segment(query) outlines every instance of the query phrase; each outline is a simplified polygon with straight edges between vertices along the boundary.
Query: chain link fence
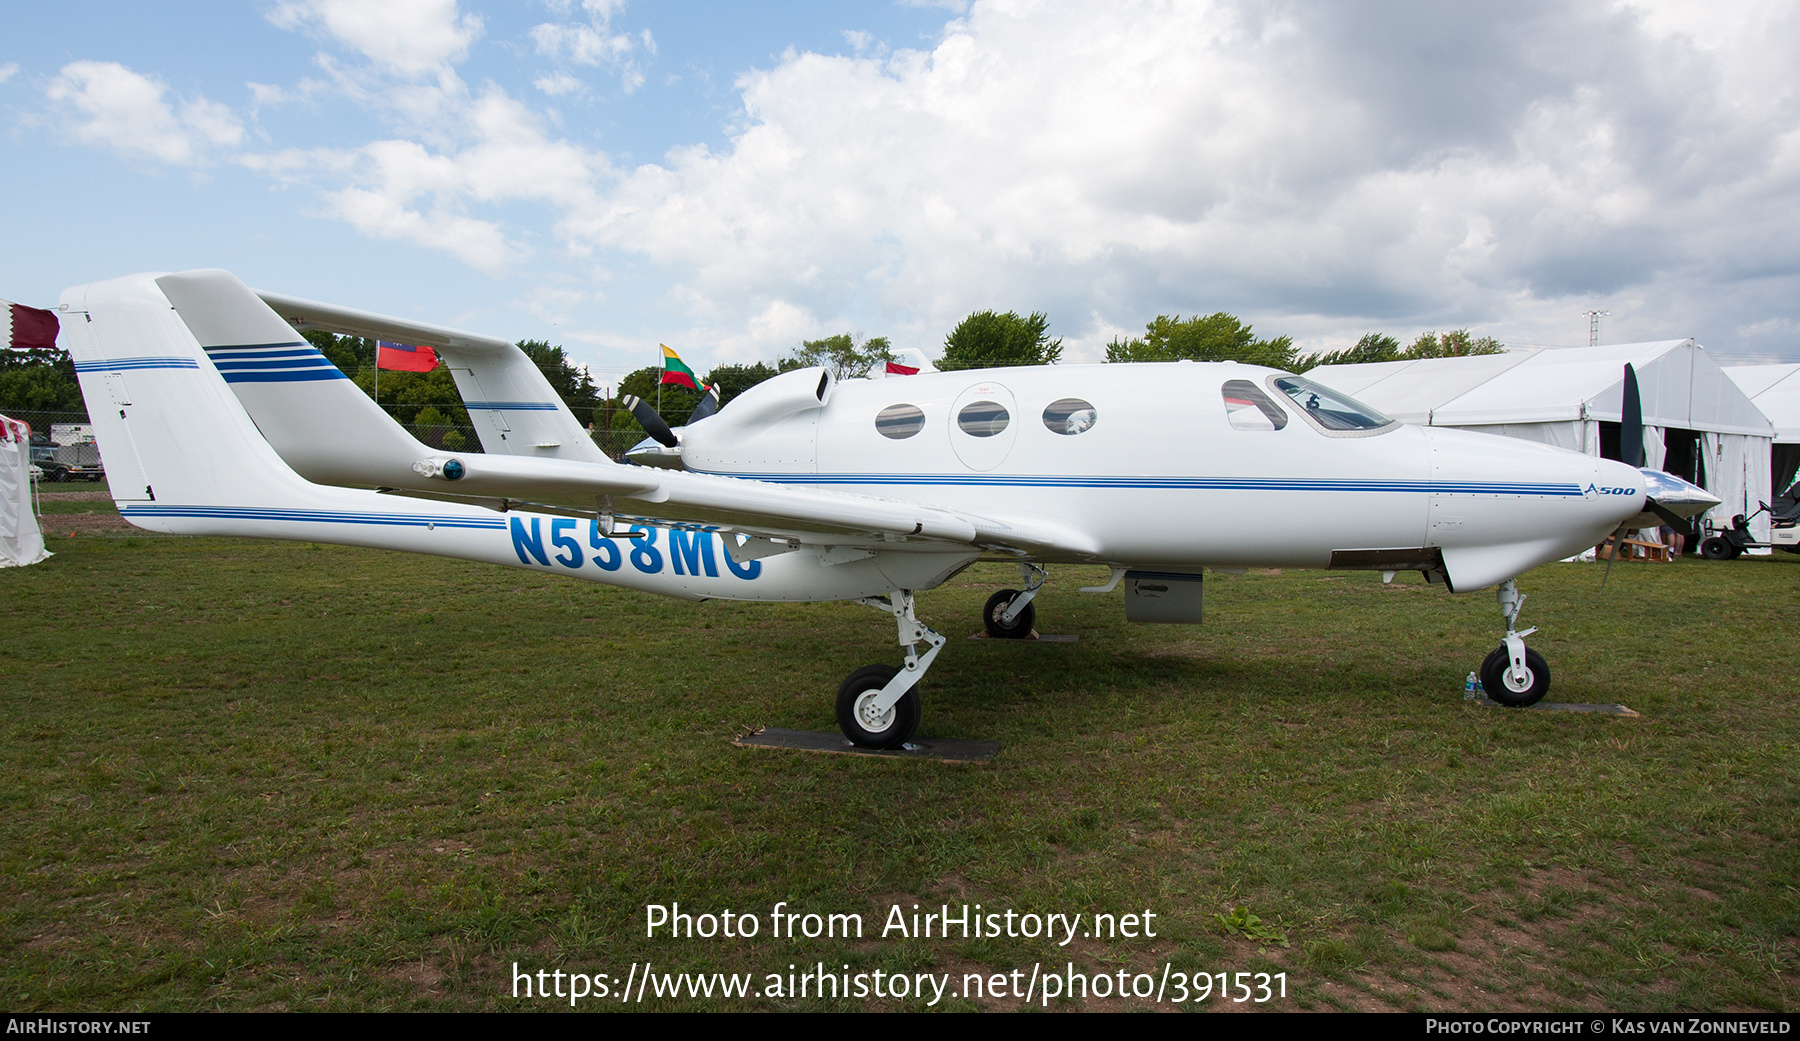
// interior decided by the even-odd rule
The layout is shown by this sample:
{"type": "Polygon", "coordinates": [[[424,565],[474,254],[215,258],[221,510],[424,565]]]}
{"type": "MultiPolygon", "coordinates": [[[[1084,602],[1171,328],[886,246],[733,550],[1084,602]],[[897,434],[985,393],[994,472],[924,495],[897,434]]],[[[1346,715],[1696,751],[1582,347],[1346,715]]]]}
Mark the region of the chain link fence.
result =
{"type": "MultiPolygon", "coordinates": [[[[399,423],[403,428],[422,444],[439,451],[464,454],[478,454],[483,452],[481,440],[471,425],[399,423]]],[[[90,420],[86,412],[41,410],[12,407],[0,403],[0,413],[29,425],[35,443],[47,443],[55,424],[88,424],[90,420]]],[[[622,427],[606,430],[589,429],[588,434],[609,458],[619,460],[646,436],[641,429],[622,427]]]]}

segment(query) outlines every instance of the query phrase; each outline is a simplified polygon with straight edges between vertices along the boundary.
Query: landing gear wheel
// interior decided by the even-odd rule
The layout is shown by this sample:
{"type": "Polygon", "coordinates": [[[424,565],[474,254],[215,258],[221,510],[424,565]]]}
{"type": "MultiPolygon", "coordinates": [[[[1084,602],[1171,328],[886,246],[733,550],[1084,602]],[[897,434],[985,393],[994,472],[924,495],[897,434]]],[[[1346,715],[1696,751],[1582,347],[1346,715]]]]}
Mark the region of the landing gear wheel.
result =
{"type": "Polygon", "coordinates": [[[1526,681],[1522,686],[1515,685],[1508,677],[1510,660],[1506,646],[1502,644],[1487,656],[1481,667],[1480,678],[1484,692],[1488,698],[1506,707],[1526,707],[1536,703],[1547,694],[1550,684],[1550,675],[1545,659],[1537,652],[1529,648],[1525,651],[1526,681]]]}
{"type": "Polygon", "coordinates": [[[1007,589],[996,592],[987,602],[983,615],[985,629],[990,637],[1000,639],[1025,639],[1032,633],[1035,622],[1035,604],[1027,603],[1010,626],[1002,622],[1001,617],[1014,598],[1020,595],[1020,591],[1007,589]]]}
{"type": "Polygon", "coordinates": [[[1732,546],[1725,538],[1714,536],[1704,540],[1701,545],[1701,555],[1706,559],[1716,561],[1732,559],[1734,555],[1732,546]]]}
{"type": "Polygon", "coordinates": [[[900,748],[915,734],[922,716],[922,700],[916,686],[910,689],[885,713],[875,714],[871,704],[879,693],[900,671],[897,667],[876,664],[863,667],[850,674],[840,687],[836,703],[836,714],[842,733],[854,744],[864,747],[886,749],[900,748]]]}

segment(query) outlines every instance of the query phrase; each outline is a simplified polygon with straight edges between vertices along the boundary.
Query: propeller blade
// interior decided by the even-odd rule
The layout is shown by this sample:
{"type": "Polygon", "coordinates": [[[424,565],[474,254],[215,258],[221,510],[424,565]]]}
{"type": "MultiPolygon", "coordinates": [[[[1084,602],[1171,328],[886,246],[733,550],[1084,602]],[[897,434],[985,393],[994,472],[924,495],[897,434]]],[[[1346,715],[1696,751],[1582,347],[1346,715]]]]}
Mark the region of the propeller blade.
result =
{"type": "Polygon", "coordinates": [[[707,386],[704,394],[689,416],[686,424],[690,426],[716,413],[720,407],[720,395],[716,385],[707,386]]]}
{"type": "Polygon", "coordinates": [[[1623,546],[1623,536],[1628,529],[1623,524],[1613,532],[1602,545],[1611,547],[1611,551],[1608,557],[1600,589],[1603,594],[1613,564],[1617,559],[1623,546]]]}
{"type": "Polygon", "coordinates": [[[1620,457],[1627,465],[1640,468],[1644,466],[1645,458],[1644,433],[1641,396],[1635,369],[1627,363],[1624,367],[1620,436],[1620,457]]]}
{"type": "Polygon", "coordinates": [[[666,447],[673,448],[678,447],[678,440],[668,425],[652,406],[634,395],[627,395],[621,400],[625,407],[630,410],[641,426],[649,436],[666,447]]]}

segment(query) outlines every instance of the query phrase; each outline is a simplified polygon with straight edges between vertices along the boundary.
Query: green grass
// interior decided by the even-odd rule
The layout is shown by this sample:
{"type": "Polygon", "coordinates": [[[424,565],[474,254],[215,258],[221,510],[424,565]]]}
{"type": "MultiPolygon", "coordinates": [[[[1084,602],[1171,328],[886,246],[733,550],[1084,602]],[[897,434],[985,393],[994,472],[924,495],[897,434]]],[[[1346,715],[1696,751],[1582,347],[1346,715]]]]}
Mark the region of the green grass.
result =
{"type": "MultiPolygon", "coordinates": [[[[1206,627],[1126,626],[1119,596],[1076,595],[1103,572],[1063,567],[1038,602],[1040,631],[1080,634],[1076,645],[968,641],[983,600],[1017,572],[985,565],[920,598],[922,618],[952,637],[926,685],[923,735],[999,739],[997,761],[979,767],[737,749],[730,738],[755,724],[833,731],[832,693],[852,668],[898,658],[891,619],[855,605],[685,604],[521,571],[305,544],[53,533],[49,562],[0,574],[7,638],[1,642],[0,1007],[55,1009],[549,1009],[511,998],[510,967],[624,974],[633,961],[675,971],[786,972],[789,964],[951,973],[1057,969],[1288,973],[1287,1009],[1795,1009],[1800,915],[1800,818],[1791,627],[1800,557],[1616,567],[1603,596],[1596,566],[1551,565],[1522,580],[1558,701],[1625,702],[1641,719],[1510,711],[1465,704],[1461,682],[1498,640],[1492,592],[1452,597],[1411,577],[1301,572],[1209,576],[1206,627]],[[1158,938],[1058,945],[1025,939],[796,941],[768,936],[768,909],[782,900],[798,911],[860,912],[874,933],[892,904],[981,903],[986,911],[1157,913],[1158,938]],[[644,904],[680,901],[684,910],[758,912],[765,928],[756,940],[644,939],[644,904]]],[[[644,1007],[919,1007],[919,1002],[762,1000],[644,1007]]]]}

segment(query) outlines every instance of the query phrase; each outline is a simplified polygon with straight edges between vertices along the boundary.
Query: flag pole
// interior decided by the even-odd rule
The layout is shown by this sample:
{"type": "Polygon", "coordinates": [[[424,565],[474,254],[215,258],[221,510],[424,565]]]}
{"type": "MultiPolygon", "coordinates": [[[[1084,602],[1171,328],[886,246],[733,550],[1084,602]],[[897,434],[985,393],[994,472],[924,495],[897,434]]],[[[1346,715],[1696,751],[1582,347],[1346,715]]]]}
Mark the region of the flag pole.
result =
{"type": "Polygon", "coordinates": [[[660,356],[659,367],[659,377],[657,389],[657,411],[660,416],[662,391],[662,375],[666,373],[666,361],[667,357],[666,350],[659,345],[659,352],[660,356]]]}

